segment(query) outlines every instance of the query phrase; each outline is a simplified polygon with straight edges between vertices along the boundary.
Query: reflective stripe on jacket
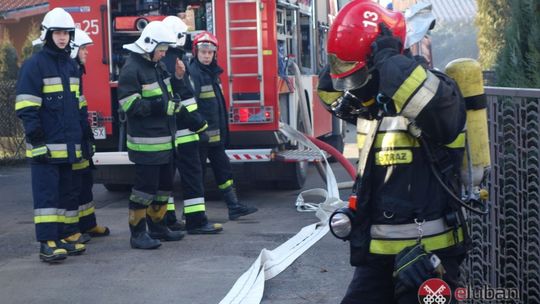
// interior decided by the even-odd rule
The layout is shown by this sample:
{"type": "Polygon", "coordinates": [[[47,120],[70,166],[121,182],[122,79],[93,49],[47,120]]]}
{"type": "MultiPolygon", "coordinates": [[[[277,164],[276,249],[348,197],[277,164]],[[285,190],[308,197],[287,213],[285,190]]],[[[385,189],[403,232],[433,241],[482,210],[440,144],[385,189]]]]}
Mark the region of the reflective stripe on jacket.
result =
{"type": "Polygon", "coordinates": [[[198,105],[194,97],[193,90],[189,81],[189,73],[187,69],[188,64],[184,61],[183,61],[186,67],[186,73],[182,79],[178,79],[174,76],[176,64],[176,60],[183,60],[184,52],[177,48],[168,48],[166,55],[162,60],[171,76],[171,82],[173,91],[175,98],[180,98],[182,106],[186,109],[188,113],[182,111],[176,114],[176,122],[177,130],[180,130],[180,139],[178,131],[175,140],[176,145],[199,140],[199,136],[196,134],[184,134],[187,132],[193,133],[198,126],[202,119],[202,118],[198,111],[198,105]],[[189,131],[190,128],[194,131],[189,131]]]}
{"type": "Polygon", "coordinates": [[[121,109],[127,114],[127,147],[130,160],[138,164],[147,164],[151,165],[164,164],[170,161],[176,129],[175,115],[168,116],[166,110],[169,102],[172,98],[172,90],[169,73],[165,69],[164,64],[151,62],[139,54],[131,53],[120,73],[118,84],[118,98],[121,109]]]}
{"type": "Polygon", "coordinates": [[[201,142],[210,144],[222,142],[227,145],[228,135],[228,116],[219,77],[223,70],[217,64],[215,60],[208,66],[204,65],[193,57],[189,65],[189,77],[193,92],[198,105],[198,111],[202,118],[208,122],[208,128],[201,134],[201,142]]]}
{"type": "MultiPolygon", "coordinates": [[[[80,160],[81,154],[80,147],[82,136],[82,129],[88,126],[88,121],[80,107],[79,95],[80,73],[75,61],[69,57],[69,53],[53,51],[45,45],[42,50],[34,55],[24,63],[20,71],[16,91],[16,102],[15,107],[18,117],[23,121],[28,148],[37,147],[46,144],[50,151],[49,163],[74,163],[80,160]]],[[[33,156],[30,149],[26,156],[33,156]]]]}
{"type": "MultiPolygon", "coordinates": [[[[403,83],[395,86],[402,92],[391,95],[396,109],[396,114],[387,113],[380,121],[361,118],[357,120],[357,141],[361,151],[358,170],[357,209],[360,214],[364,214],[359,221],[369,219],[371,230],[353,229],[354,233],[370,233],[369,251],[373,254],[397,254],[404,248],[415,243],[419,236],[418,223],[431,223],[432,232],[422,234],[422,241],[430,251],[451,247],[463,240],[463,230],[450,227],[440,221],[452,211],[450,194],[446,192],[436,179],[431,169],[429,160],[417,135],[421,133],[437,161],[441,173],[450,185],[459,185],[459,173],[464,151],[464,137],[465,111],[464,102],[455,83],[444,74],[433,71],[420,72],[412,65],[411,71],[404,68],[400,70],[403,75],[393,74],[393,83],[403,83]]],[[[365,238],[355,236],[351,238],[351,256],[355,255],[354,251],[365,244],[354,244],[354,240],[365,238]]],[[[356,222],[352,225],[360,227],[361,222],[356,222]]]]}

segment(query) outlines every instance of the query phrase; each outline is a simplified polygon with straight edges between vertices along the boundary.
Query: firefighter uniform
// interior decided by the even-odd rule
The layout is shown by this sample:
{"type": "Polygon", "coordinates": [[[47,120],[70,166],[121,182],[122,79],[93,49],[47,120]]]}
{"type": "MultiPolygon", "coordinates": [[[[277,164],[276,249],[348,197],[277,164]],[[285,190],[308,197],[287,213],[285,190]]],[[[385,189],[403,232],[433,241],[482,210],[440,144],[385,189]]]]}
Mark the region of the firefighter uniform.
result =
{"type": "Polygon", "coordinates": [[[203,118],[207,121],[208,127],[205,131],[201,133],[200,152],[200,159],[204,169],[206,165],[206,160],[209,159],[217,183],[229,210],[229,219],[233,220],[241,216],[249,214],[257,211],[255,207],[248,207],[239,203],[235,192],[231,165],[225,150],[229,135],[228,124],[228,118],[225,104],[225,100],[222,91],[219,76],[223,71],[217,64],[215,58],[210,65],[204,65],[197,58],[193,58],[190,62],[188,69],[190,82],[198,105],[199,112],[203,118]]]}
{"type": "MultiPolygon", "coordinates": [[[[52,31],[47,31],[47,42],[41,51],[35,54],[24,63],[20,71],[17,84],[15,109],[24,126],[26,138],[27,155],[31,160],[32,186],[34,205],[34,220],[37,240],[50,247],[54,247],[50,241],[56,242],[57,247],[65,247],[65,243],[59,240],[78,232],[77,202],[71,190],[72,171],[70,167],[81,159],[81,147],[82,129],[87,126],[87,119],[79,107],[79,73],[76,64],[70,57],[67,51],[51,45],[55,43],[51,40],[52,31]]],[[[66,247],[67,253],[75,254],[83,252],[85,248],[81,245],[66,247]]],[[[55,249],[49,254],[44,254],[43,249],[40,256],[44,260],[58,258],[55,249]]]]}
{"type": "MultiPolygon", "coordinates": [[[[208,233],[221,231],[221,227],[213,227],[218,224],[209,224],[206,214],[203,181],[203,172],[199,154],[199,133],[205,130],[208,126],[206,122],[200,116],[197,110],[198,107],[189,84],[184,81],[185,78],[181,79],[172,78],[171,82],[175,96],[180,98],[183,109],[178,113],[176,118],[177,128],[175,139],[176,151],[175,164],[178,169],[181,179],[184,206],[183,211],[186,221],[186,229],[190,232],[198,231],[208,233]]],[[[169,72],[174,73],[177,59],[183,59],[184,51],[178,48],[169,48],[166,55],[162,60],[166,65],[169,72]]],[[[168,224],[174,224],[176,220],[174,200],[171,200],[168,205],[168,224]]]]}
{"type": "MultiPolygon", "coordinates": [[[[166,227],[164,219],[167,208],[167,201],[172,192],[174,171],[173,164],[173,157],[174,137],[176,129],[175,115],[176,105],[172,101],[172,90],[169,73],[161,62],[153,62],[147,53],[142,55],[132,51],[120,73],[118,91],[118,96],[121,109],[127,114],[127,144],[129,159],[135,164],[136,180],[129,199],[131,239],[132,248],[151,249],[161,246],[157,239],[169,241],[179,240],[185,235],[179,231],[172,232],[166,227]],[[151,234],[147,234],[145,221],[151,234]],[[143,219],[148,216],[147,222],[143,219]]],[[[143,31],[140,39],[149,34],[143,31]]],[[[167,30],[159,27],[155,28],[161,31],[167,30]]],[[[144,30],[152,30],[152,27],[144,30]]]]}
{"type": "Polygon", "coordinates": [[[359,149],[358,173],[353,190],[357,200],[349,208],[353,210],[351,233],[348,237],[350,244],[350,262],[357,269],[341,304],[388,303],[418,303],[418,289],[421,283],[436,275],[437,262],[424,258],[428,256],[438,256],[447,270],[445,274],[437,272],[452,287],[456,287],[460,264],[466,251],[466,233],[459,207],[452,196],[459,192],[459,173],[464,151],[465,135],[464,131],[466,115],[464,101],[454,81],[445,74],[427,69],[410,56],[403,55],[401,42],[405,36],[405,23],[402,14],[387,11],[375,3],[358,1],[352,3],[340,12],[329,33],[328,53],[331,60],[330,76],[319,84],[320,95],[327,105],[340,104],[343,100],[332,88],[338,87],[348,95],[354,89],[352,106],[358,110],[329,106],[346,112],[336,116],[349,120],[351,112],[357,115],[357,142],[359,149]],[[387,23],[375,24],[377,32],[366,29],[361,19],[351,16],[364,16],[366,13],[387,16],[387,23]],[[410,251],[416,255],[407,263],[403,263],[410,251]],[[345,65],[356,61],[357,65],[345,65]]]}
{"type": "MultiPolygon", "coordinates": [[[[83,131],[83,137],[81,145],[82,153],[82,160],[72,165],[73,173],[73,189],[78,201],[79,230],[83,234],[78,238],[83,241],[87,241],[91,239],[87,236],[95,237],[106,236],[110,234],[108,227],[98,226],[96,220],[92,189],[93,185],[93,176],[92,171],[94,168],[92,157],[95,151],[95,139],[92,131],[89,125],[83,131]]],[[[82,30],[76,28],[71,56],[78,64],[80,74],[80,86],[79,107],[85,117],[88,115],[88,104],[83,92],[83,76],[86,72],[84,63],[79,55],[80,49],[93,43],[90,37],[82,30]]]]}
{"type": "MultiPolygon", "coordinates": [[[[368,293],[381,287],[376,284],[383,281],[370,279],[380,275],[391,279],[395,256],[407,247],[415,245],[420,236],[426,250],[436,252],[446,266],[459,265],[465,252],[463,228],[457,222],[449,222],[449,218],[457,219],[451,197],[435,178],[431,169],[431,162],[422,145],[427,144],[448,182],[456,186],[464,148],[464,103],[453,81],[442,73],[426,70],[419,65],[412,64],[410,58],[399,56],[385,63],[384,69],[391,69],[393,80],[381,81],[381,90],[393,93],[396,110],[400,115],[386,116],[378,120],[371,117],[359,118],[357,122],[357,143],[361,151],[360,155],[356,191],[358,203],[350,241],[351,264],[357,267],[354,278],[342,303],[372,303],[359,301],[368,293]],[[423,130],[429,141],[422,142],[413,134],[417,130],[423,130]],[[407,81],[413,85],[406,88],[399,85],[407,81]],[[373,285],[362,285],[367,281],[374,281],[373,285]],[[378,262],[381,268],[372,268],[378,262]]],[[[375,303],[392,303],[392,296],[374,292],[375,303]],[[389,297],[389,301],[382,300],[389,297]]],[[[447,272],[445,278],[449,284],[456,284],[458,266],[447,272]]],[[[417,301],[416,292],[402,296],[406,299],[417,301]]]]}

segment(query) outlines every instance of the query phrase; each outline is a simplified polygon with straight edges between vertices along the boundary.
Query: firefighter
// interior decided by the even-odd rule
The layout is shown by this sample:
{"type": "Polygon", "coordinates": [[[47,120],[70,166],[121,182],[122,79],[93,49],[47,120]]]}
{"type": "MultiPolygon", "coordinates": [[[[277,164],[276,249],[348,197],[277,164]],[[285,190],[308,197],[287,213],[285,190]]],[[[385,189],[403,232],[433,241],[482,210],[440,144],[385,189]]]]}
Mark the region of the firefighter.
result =
{"type": "Polygon", "coordinates": [[[77,202],[71,191],[72,165],[81,159],[81,140],[83,136],[83,130],[88,124],[87,119],[79,108],[79,73],[76,63],[70,57],[70,42],[73,38],[75,26],[72,16],[60,7],[47,12],[42,22],[40,39],[44,44],[43,48],[24,63],[20,71],[16,89],[16,100],[15,109],[24,126],[27,150],[26,154],[30,161],[36,237],[40,244],[40,260],[47,262],[57,262],[63,260],[69,255],[76,255],[85,252],[85,245],[77,243],[68,243],[64,238],[72,236],[78,232],[77,202]]]}
{"type": "Polygon", "coordinates": [[[418,303],[419,286],[429,278],[440,277],[452,287],[456,287],[460,264],[467,251],[466,231],[461,210],[451,196],[459,193],[457,188],[464,147],[464,128],[466,116],[463,98],[455,82],[443,73],[425,68],[411,56],[403,55],[403,45],[406,31],[404,18],[401,13],[389,11],[374,2],[359,0],[349,3],[339,12],[329,32],[328,43],[329,74],[322,75],[319,85],[320,96],[332,111],[338,111],[337,116],[349,121],[356,118],[358,144],[360,151],[357,177],[348,209],[335,212],[330,221],[333,233],[350,242],[350,262],[355,268],[354,276],[341,303],[418,303]],[[348,234],[336,228],[343,227],[343,223],[350,223],[348,234]]]}
{"type": "MultiPolygon", "coordinates": [[[[93,133],[89,125],[83,132],[84,138],[81,145],[83,158],[80,162],[73,164],[73,181],[75,194],[78,198],[79,229],[84,240],[89,240],[89,237],[98,237],[110,235],[110,231],[108,227],[97,225],[95,213],[95,207],[92,194],[93,180],[92,170],[94,166],[92,159],[95,150],[94,141],[95,141],[93,133]]],[[[71,56],[78,64],[81,79],[80,84],[79,106],[84,116],[88,115],[87,101],[83,94],[83,84],[82,77],[86,72],[85,65],[88,54],[88,48],[93,42],[86,32],[77,28],[75,31],[75,36],[72,45],[71,56]]]]}
{"type": "MultiPolygon", "coordinates": [[[[175,47],[170,47],[162,60],[166,65],[169,72],[175,76],[170,79],[175,96],[181,99],[182,107],[176,118],[177,126],[175,143],[176,147],[175,164],[178,169],[181,178],[184,207],[183,211],[186,221],[186,227],[188,234],[215,234],[222,231],[222,225],[215,223],[209,223],[206,215],[205,208],[202,167],[199,156],[199,133],[205,130],[208,126],[207,122],[198,114],[196,101],[190,88],[184,81],[185,67],[183,60],[185,54],[184,47],[186,40],[187,25],[179,18],[175,16],[168,16],[162,22],[173,31],[177,38],[175,47]]],[[[176,218],[174,201],[171,196],[168,206],[167,217],[167,223],[170,229],[175,230],[179,229],[180,225],[176,218]]]]}
{"type": "Polygon", "coordinates": [[[180,105],[172,100],[172,91],[169,74],[160,60],[165,54],[169,46],[176,43],[176,39],[171,31],[164,26],[160,21],[149,22],[135,42],[123,46],[130,54],[120,72],[118,84],[118,98],[121,110],[127,115],[127,144],[129,159],[135,164],[136,178],[129,200],[129,225],[131,233],[130,244],[133,249],[155,249],[161,245],[160,240],[171,241],[178,241],[184,237],[184,233],[180,231],[172,231],[166,226],[164,218],[167,208],[167,202],[172,192],[174,168],[173,161],[173,153],[174,137],[176,128],[175,113],[180,105]]]}
{"type": "Polygon", "coordinates": [[[216,37],[208,32],[202,32],[194,37],[192,48],[194,57],[190,61],[188,68],[189,79],[201,115],[208,123],[208,127],[205,131],[200,133],[200,159],[204,171],[207,158],[213,170],[216,181],[228,208],[228,215],[230,220],[235,220],[242,216],[256,212],[257,208],[244,205],[239,203],[234,186],[230,162],[225,150],[228,139],[228,117],[226,109],[224,96],[222,92],[219,76],[223,71],[217,64],[217,56],[218,42],[216,37]]]}

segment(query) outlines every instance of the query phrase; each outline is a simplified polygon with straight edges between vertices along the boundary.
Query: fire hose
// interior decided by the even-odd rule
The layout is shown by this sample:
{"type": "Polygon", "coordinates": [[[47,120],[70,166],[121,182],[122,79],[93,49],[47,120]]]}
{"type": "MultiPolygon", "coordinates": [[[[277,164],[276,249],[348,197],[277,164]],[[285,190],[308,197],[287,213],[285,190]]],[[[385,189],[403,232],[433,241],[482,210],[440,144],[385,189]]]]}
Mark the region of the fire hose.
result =
{"type": "Polygon", "coordinates": [[[276,276],[282,272],[307,250],[324,236],[329,230],[328,223],[329,217],[336,209],[344,207],[348,204],[340,199],[338,187],[334,174],[323,153],[318,147],[303,134],[286,125],[282,130],[291,138],[311,149],[320,152],[324,160],[326,175],[326,185],[327,189],[312,189],[301,192],[298,196],[296,202],[297,210],[305,212],[306,206],[316,206],[315,214],[319,220],[319,222],[303,227],[297,234],[273,250],[262,249],[259,255],[255,261],[244,274],[241,275],[227,294],[218,304],[255,304],[260,303],[264,292],[264,282],[276,276]],[[321,196],[324,200],[320,203],[307,203],[303,198],[308,195],[311,196],[321,196]]]}

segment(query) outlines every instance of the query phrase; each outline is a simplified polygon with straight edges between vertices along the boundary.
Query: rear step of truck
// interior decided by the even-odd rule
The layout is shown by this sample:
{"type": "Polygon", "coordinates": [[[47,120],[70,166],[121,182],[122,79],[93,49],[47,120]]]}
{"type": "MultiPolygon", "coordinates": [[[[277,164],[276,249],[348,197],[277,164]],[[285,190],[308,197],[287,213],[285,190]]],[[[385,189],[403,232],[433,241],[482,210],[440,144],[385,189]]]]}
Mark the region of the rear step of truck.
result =
{"type": "MultiPolygon", "coordinates": [[[[290,162],[298,162],[303,161],[314,162],[318,162],[323,161],[323,157],[320,152],[308,149],[291,150],[280,151],[275,154],[275,160],[279,161],[290,162]]],[[[327,157],[329,157],[327,153],[323,151],[327,157]]]]}

